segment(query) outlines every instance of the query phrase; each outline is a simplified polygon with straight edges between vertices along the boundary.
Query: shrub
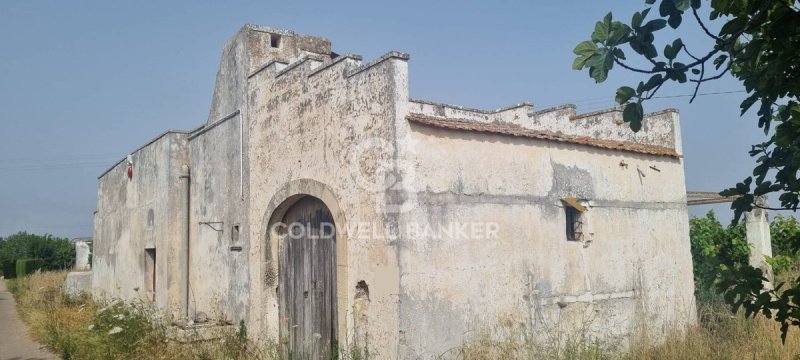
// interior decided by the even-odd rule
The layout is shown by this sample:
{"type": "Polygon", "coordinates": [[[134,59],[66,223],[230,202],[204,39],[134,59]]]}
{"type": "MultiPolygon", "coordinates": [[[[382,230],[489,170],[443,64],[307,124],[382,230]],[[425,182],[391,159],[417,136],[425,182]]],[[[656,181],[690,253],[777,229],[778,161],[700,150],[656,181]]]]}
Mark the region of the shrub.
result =
{"type": "Polygon", "coordinates": [[[65,238],[60,238],[49,235],[37,235],[24,232],[20,232],[5,238],[0,238],[0,263],[4,263],[9,262],[14,263],[19,259],[44,259],[43,269],[48,270],[59,270],[71,268],[74,262],[75,254],[74,244],[65,238]]]}
{"type": "Polygon", "coordinates": [[[16,276],[21,278],[26,276],[26,275],[31,273],[42,268],[45,263],[43,259],[20,259],[16,261],[16,276]]]}
{"type": "Polygon", "coordinates": [[[717,220],[713,211],[709,211],[706,216],[690,219],[690,234],[695,283],[698,298],[701,302],[707,298],[714,298],[715,286],[726,269],[732,268],[738,265],[747,263],[749,254],[749,248],[747,243],[745,225],[741,223],[725,227],[717,220]]]}
{"type": "Polygon", "coordinates": [[[3,276],[7,279],[11,279],[16,278],[16,266],[15,262],[9,261],[3,261],[2,264],[3,276]]]}

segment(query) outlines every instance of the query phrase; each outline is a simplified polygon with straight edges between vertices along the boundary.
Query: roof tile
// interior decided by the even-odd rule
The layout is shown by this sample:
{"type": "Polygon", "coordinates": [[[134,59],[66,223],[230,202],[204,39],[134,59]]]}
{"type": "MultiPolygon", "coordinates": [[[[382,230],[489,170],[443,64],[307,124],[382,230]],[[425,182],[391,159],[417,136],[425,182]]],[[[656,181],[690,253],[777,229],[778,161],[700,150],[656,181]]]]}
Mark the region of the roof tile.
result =
{"type": "Polygon", "coordinates": [[[584,136],[573,136],[544,131],[528,129],[515,124],[499,122],[482,123],[463,119],[434,117],[413,113],[406,116],[407,120],[414,123],[440,128],[465,131],[488,133],[567,143],[577,144],[601,148],[633,152],[645,154],[678,158],[683,157],[670,148],[621,141],[597,139],[584,136]]]}

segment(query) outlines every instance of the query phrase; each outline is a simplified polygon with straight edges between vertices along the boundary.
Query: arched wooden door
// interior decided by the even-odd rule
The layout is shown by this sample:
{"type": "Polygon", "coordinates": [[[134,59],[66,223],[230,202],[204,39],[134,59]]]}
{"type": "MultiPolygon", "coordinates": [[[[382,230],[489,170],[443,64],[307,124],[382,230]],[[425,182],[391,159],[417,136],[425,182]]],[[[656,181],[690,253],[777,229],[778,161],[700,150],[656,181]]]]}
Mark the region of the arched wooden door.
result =
{"type": "Polygon", "coordinates": [[[311,359],[334,358],[337,351],[337,330],[336,249],[335,226],[331,213],[321,200],[307,195],[300,199],[288,209],[283,218],[286,230],[280,245],[279,274],[280,278],[279,299],[281,334],[282,341],[286,341],[289,358],[298,359],[311,359]]]}

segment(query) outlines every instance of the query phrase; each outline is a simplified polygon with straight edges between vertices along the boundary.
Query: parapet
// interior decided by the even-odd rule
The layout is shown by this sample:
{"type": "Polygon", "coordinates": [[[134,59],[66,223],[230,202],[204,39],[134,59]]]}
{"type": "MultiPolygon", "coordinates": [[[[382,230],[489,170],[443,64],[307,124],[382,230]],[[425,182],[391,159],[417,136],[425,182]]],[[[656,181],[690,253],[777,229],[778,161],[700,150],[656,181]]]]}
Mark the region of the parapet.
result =
{"type": "Polygon", "coordinates": [[[459,130],[484,132],[579,144],[618,150],[675,157],[682,157],[682,149],[678,114],[676,109],[668,109],[645,115],[642,130],[634,133],[622,119],[622,111],[618,108],[614,108],[580,114],[576,113],[576,106],[571,104],[535,111],[531,103],[522,103],[490,111],[419,100],[409,100],[407,120],[420,124],[459,130]]]}

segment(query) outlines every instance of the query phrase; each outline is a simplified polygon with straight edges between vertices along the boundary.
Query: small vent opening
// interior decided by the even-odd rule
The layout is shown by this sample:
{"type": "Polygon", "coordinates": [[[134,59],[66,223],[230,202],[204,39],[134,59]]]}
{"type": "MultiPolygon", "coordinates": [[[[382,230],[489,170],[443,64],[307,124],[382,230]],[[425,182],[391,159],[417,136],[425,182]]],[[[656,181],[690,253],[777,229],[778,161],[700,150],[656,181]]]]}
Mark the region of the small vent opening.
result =
{"type": "Polygon", "coordinates": [[[281,35],[275,34],[270,33],[270,44],[272,48],[278,48],[280,47],[281,39],[281,35]]]}

